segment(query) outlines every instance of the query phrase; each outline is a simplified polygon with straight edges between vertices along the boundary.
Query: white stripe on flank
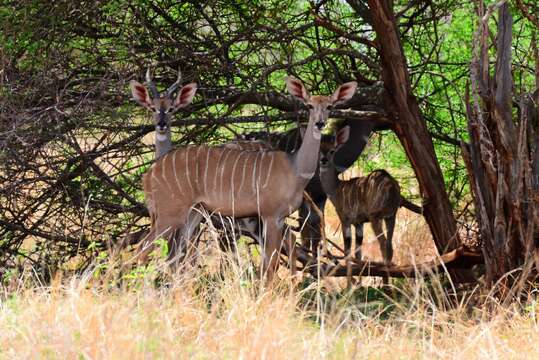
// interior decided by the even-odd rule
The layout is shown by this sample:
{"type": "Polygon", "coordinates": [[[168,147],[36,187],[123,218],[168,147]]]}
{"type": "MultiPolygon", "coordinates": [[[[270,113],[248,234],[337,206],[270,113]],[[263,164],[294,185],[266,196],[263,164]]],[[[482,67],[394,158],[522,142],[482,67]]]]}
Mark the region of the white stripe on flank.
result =
{"type": "Polygon", "coordinates": [[[199,145],[197,149],[195,161],[196,163],[196,167],[195,184],[199,185],[199,163],[200,155],[199,157],[200,150],[204,147],[199,145]]]}
{"type": "Polygon", "coordinates": [[[164,156],[161,161],[162,167],[161,165],[162,172],[161,176],[165,182],[171,193],[172,192],[173,194],[173,189],[170,183],[165,174],[165,171],[167,168],[166,162],[169,157],[170,153],[170,152],[165,155],[164,156]]]}
{"type": "Polygon", "coordinates": [[[189,164],[189,151],[191,147],[189,146],[187,146],[185,150],[186,155],[185,158],[186,164],[185,162],[186,176],[191,192],[193,193],[193,187],[191,182],[189,164]]]}
{"type": "Polygon", "coordinates": [[[205,166],[204,177],[204,194],[207,194],[207,177],[209,162],[210,152],[212,149],[212,147],[208,147],[207,149],[207,153],[205,166]]]}
{"type": "Polygon", "coordinates": [[[234,214],[234,202],[235,196],[234,192],[235,188],[235,174],[237,165],[239,161],[239,160],[244,153],[245,152],[238,152],[237,155],[236,159],[232,168],[231,185],[231,192],[232,206],[232,210],[234,214]]]}
{"type": "Polygon", "coordinates": [[[243,166],[242,177],[239,188],[238,189],[238,193],[241,192],[242,186],[243,186],[246,172],[246,166],[251,154],[253,153],[246,153],[247,157],[246,155],[243,166]]]}
{"type": "Polygon", "coordinates": [[[172,159],[173,165],[173,169],[175,181],[177,185],[178,191],[179,192],[181,196],[183,196],[183,192],[181,186],[181,184],[177,175],[176,166],[176,159],[177,151],[175,151],[174,150],[172,159]]]}
{"type": "Polygon", "coordinates": [[[268,172],[267,172],[265,181],[262,187],[262,188],[266,188],[266,185],[267,187],[271,175],[272,167],[274,159],[274,155],[276,155],[272,152],[268,155],[271,156],[270,164],[268,168],[268,172]]]}
{"type": "Polygon", "coordinates": [[[222,148],[220,149],[221,153],[215,167],[213,168],[214,170],[214,174],[213,191],[213,195],[215,195],[215,193],[217,190],[217,174],[219,170],[220,164],[221,166],[221,161],[224,154],[230,148],[222,148]]]}
{"type": "Polygon", "coordinates": [[[261,178],[263,175],[263,173],[264,157],[267,156],[266,151],[260,151],[261,155],[261,158],[259,164],[259,169],[257,181],[257,187],[259,190],[261,182],[261,178]]]}
{"type": "Polygon", "coordinates": [[[232,149],[230,150],[224,158],[222,168],[221,166],[220,184],[220,191],[219,196],[221,197],[223,194],[223,179],[224,171],[227,165],[227,159],[231,153],[233,153],[232,149]]]}
{"type": "Polygon", "coordinates": [[[353,209],[352,200],[352,190],[353,190],[352,186],[348,186],[348,209],[353,209]]]}
{"type": "MultiPolygon", "coordinates": [[[[152,178],[151,176],[152,182],[152,186],[151,184],[152,191],[154,191],[157,185],[162,187],[163,185],[161,181],[160,182],[155,172],[156,171],[152,171],[152,178]]],[[[154,196],[152,193],[152,199],[153,201],[154,196]]]]}
{"type": "Polygon", "coordinates": [[[258,159],[260,155],[260,153],[256,153],[256,156],[253,168],[252,181],[252,188],[253,194],[256,194],[256,176],[258,159]]]}

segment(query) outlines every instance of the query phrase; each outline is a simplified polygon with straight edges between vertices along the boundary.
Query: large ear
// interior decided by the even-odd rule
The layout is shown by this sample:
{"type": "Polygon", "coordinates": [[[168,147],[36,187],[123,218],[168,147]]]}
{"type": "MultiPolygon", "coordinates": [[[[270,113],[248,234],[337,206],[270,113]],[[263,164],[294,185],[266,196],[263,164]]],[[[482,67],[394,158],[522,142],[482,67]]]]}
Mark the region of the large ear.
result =
{"type": "Polygon", "coordinates": [[[147,108],[151,107],[151,99],[148,92],[147,88],[145,86],[134,80],[130,81],[130,86],[133,98],[141,105],[147,108]]]}
{"type": "Polygon", "coordinates": [[[333,102],[333,105],[343,103],[350,99],[354,95],[358,85],[357,82],[353,81],[352,82],[348,82],[340,86],[336,90],[332,95],[331,98],[333,102]]]}
{"type": "Polygon", "coordinates": [[[300,100],[304,103],[308,101],[310,96],[308,92],[302,82],[298,79],[292,76],[287,76],[285,79],[287,87],[288,90],[290,94],[294,96],[300,100]]]}
{"type": "Polygon", "coordinates": [[[181,88],[176,97],[174,101],[174,107],[177,109],[184,107],[190,104],[197,90],[197,83],[189,83],[181,88]]]}
{"type": "Polygon", "coordinates": [[[350,126],[348,125],[346,125],[338,131],[337,132],[335,136],[335,145],[338,146],[339,146],[346,143],[349,139],[350,133],[350,126]]]}

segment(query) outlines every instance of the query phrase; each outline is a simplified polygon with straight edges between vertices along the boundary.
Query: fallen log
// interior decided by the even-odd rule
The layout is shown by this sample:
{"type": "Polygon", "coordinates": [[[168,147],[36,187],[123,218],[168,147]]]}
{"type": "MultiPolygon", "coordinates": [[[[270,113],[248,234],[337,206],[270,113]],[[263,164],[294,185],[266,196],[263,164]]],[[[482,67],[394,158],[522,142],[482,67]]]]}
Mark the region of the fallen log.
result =
{"type": "MultiPolygon", "coordinates": [[[[351,265],[351,272],[352,276],[385,276],[401,278],[413,278],[419,275],[428,275],[443,272],[444,268],[449,269],[469,269],[474,265],[483,263],[483,258],[481,253],[474,252],[462,247],[460,247],[433,260],[421,263],[408,265],[390,266],[377,262],[353,262],[351,265]]],[[[343,262],[336,265],[324,263],[320,263],[320,272],[315,268],[310,269],[309,272],[312,276],[317,277],[319,273],[321,277],[340,277],[347,276],[347,266],[343,262]]]]}

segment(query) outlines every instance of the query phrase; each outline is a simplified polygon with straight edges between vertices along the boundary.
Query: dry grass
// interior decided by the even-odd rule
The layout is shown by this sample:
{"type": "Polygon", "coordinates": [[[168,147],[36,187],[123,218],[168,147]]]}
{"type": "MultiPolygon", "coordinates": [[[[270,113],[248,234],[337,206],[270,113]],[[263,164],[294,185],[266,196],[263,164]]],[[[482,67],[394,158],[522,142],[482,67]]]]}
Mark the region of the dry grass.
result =
{"type": "MultiPolygon", "coordinates": [[[[100,264],[84,276],[55,279],[51,285],[41,286],[30,276],[18,275],[0,292],[0,359],[36,358],[57,359],[72,358],[97,359],[200,358],[206,359],[355,358],[393,359],[398,358],[485,358],[489,359],[534,358],[539,350],[539,327],[536,319],[539,309],[531,293],[527,302],[504,309],[494,306],[487,312],[483,307],[490,301],[476,292],[462,295],[457,299],[447,294],[437,278],[393,282],[395,286],[390,297],[375,288],[357,288],[351,292],[345,291],[337,281],[329,279],[321,282],[284,280],[271,292],[262,290],[247,256],[241,256],[239,265],[229,260],[222,277],[217,274],[216,256],[203,255],[204,260],[195,267],[185,267],[179,276],[170,279],[151,267],[141,272],[120,270],[111,263],[100,264]]],[[[416,217],[401,211],[396,239],[397,260],[400,264],[433,256],[428,231],[416,217]]],[[[366,246],[367,256],[380,256],[366,246]]]]}
{"type": "Polygon", "coordinates": [[[268,358],[392,358],[533,358],[539,350],[539,329],[536,318],[539,307],[531,299],[526,305],[494,310],[488,313],[465,296],[457,303],[441,289],[441,285],[435,281],[429,285],[422,280],[399,283],[390,299],[374,289],[357,289],[353,292],[329,291],[323,283],[304,283],[294,286],[288,278],[272,292],[263,291],[251,274],[249,267],[245,264],[228,267],[224,280],[203,268],[193,269],[166,283],[156,287],[154,273],[150,272],[134,281],[124,276],[123,286],[111,286],[119,274],[112,271],[97,278],[91,274],[78,278],[58,279],[50,286],[30,286],[28,281],[17,289],[6,290],[0,297],[0,359],[39,358],[62,359],[66,358],[111,359],[173,358],[268,358]]]}

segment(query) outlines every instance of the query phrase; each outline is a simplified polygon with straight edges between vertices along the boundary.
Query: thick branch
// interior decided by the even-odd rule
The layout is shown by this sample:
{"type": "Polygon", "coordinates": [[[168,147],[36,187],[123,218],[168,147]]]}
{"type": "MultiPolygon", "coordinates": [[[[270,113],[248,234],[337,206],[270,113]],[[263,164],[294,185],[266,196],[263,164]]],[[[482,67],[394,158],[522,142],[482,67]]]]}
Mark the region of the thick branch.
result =
{"type": "MultiPolygon", "coordinates": [[[[381,1],[369,0],[374,29],[380,46],[380,53],[382,65],[382,75],[385,87],[392,104],[392,112],[396,119],[395,124],[395,130],[412,164],[419,183],[424,202],[425,217],[430,229],[439,252],[444,253],[458,247],[459,241],[456,229],[456,224],[445,188],[441,170],[435,155],[433,143],[419,109],[418,102],[412,92],[406,61],[400,40],[395,19],[388,1],[381,1]]],[[[465,281],[472,281],[471,273],[462,273],[454,280],[465,281]]]]}

